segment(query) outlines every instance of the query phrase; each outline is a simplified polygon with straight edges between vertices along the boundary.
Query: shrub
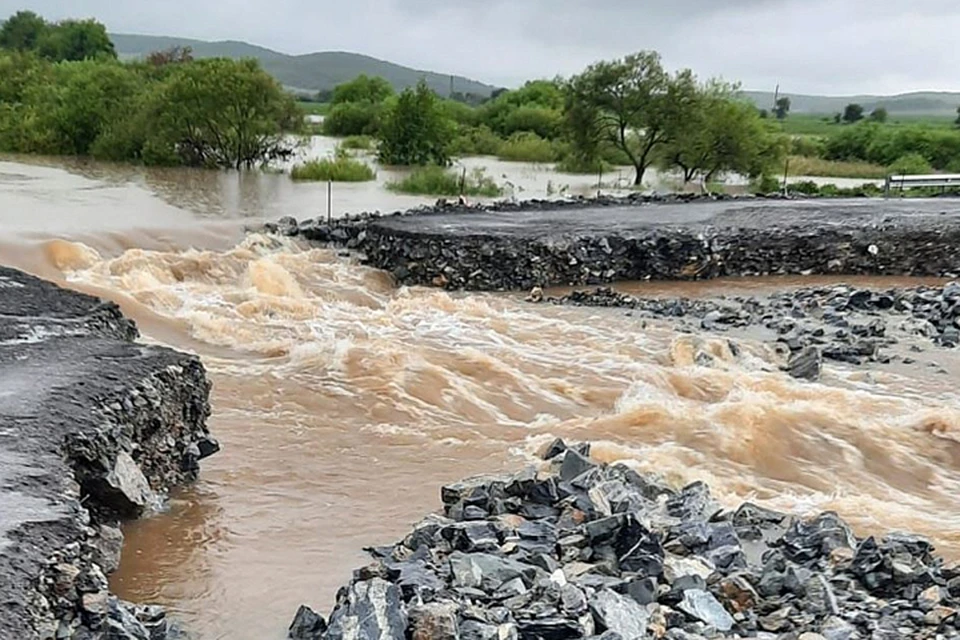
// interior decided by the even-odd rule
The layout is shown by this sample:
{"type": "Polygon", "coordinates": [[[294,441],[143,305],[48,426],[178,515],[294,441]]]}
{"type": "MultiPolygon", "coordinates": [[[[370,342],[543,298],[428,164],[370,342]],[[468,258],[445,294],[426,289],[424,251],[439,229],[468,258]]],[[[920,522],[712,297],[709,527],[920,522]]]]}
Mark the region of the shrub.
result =
{"type": "Polygon", "coordinates": [[[456,156],[497,155],[503,142],[488,126],[482,125],[477,127],[460,127],[460,131],[451,144],[451,153],[456,156]]]}
{"type": "Polygon", "coordinates": [[[790,152],[791,155],[810,157],[821,157],[824,152],[824,144],[822,140],[806,136],[798,136],[791,139],[790,152]]]}
{"type": "Polygon", "coordinates": [[[388,183],[388,189],[408,194],[425,195],[450,196],[464,195],[494,197],[501,195],[502,191],[490,177],[486,176],[482,169],[475,169],[470,173],[465,175],[434,165],[416,169],[401,180],[388,183]]]}
{"type": "Polygon", "coordinates": [[[927,174],[932,173],[933,169],[925,157],[917,153],[911,153],[900,157],[893,163],[889,167],[891,173],[899,175],[922,174],[927,174]]]}
{"type": "Polygon", "coordinates": [[[771,193],[779,191],[781,187],[780,181],[775,177],[768,175],[762,175],[756,183],[756,192],[764,194],[771,193]]]}
{"type": "Polygon", "coordinates": [[[497,154],[501,160],[543,163],[555,162],[558,158],[557,150],[554,144],[533,133],[527,132],[513,134],[508,140],[502,143],[497,154]]]}
{"type": "Polygon", "coordinates": [[[423,166],[432,164],[445,165],[449,162],[450,146],[456,126],[445,114],[437,97],[422,80],[415,88],[408,88],[399,95],[395,103],[386,107],[380,134],[379,159],[386,165],[423,166]]]}
{"type": "Polygon", "coordinates": [[[314,181],[361,182],[374,180],[376,176],[372,168],[364,163],[346,156],[339,148],[334,158],[326,158],[318,160],[311,160],[305,163],[294,166],[291,172],[291,179],[299,181],[314,181]]]}
{"type": "Polygon", "coordinates": [[[788,190],[791,192],[806,195],[820,195],[820,188],[817,183],[810,181],[800,181],[788,185],[788,190]]]}
{"type": "Polygon", "coordinates": [[[800,156],[789,156],[789,174],[796,176],[812,176],[835,177],[869,179],[874,178],[878,179],[886,177],[888,172],[886,167],[862,161],[838,161],[800,156]]]}
{"type": "Polygon", "coordinates": [[[323,125],[323,130],[326,135],[333,136],[358,136],[363,135],[370,136],[378,134],[382,107],[378,104],[368,103],[342,103],[334,106],[324,120],[323,125]]]}
{"type": "Polygon", "coordinates": [[[365,150],[368,151],[373,149],[374,145],[374,140],[371,136],[363,135],[353,135],[345,138],[340,142],[340,148],[345,149],[365,150]]]}

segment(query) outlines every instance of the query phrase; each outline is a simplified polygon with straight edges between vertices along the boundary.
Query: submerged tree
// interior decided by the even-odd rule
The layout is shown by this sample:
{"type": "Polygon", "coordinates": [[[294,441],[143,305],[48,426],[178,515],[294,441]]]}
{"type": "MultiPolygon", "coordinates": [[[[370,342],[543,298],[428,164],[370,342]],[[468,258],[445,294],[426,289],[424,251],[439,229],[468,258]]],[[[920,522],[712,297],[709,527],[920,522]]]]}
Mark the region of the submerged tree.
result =
{"type": "Polygon", "coordinates": [[[401,93],[395,103],[386,110],[380,132],[379,155],[381,162],[390,165],[447,165],[450,158],[450,146],[454,133],[454,123],[447,118],[439,100],[422,80],[415,89],[408,88],[401,93]]]}
{"type": "Polygon", "coordinates": [[[712,81],[697,89],[695,101],[681,121],[677,121],[659,155],[661,167],[679,170],[685,184],[698,177],[706,184],[725,172],[734,172],[750,177],[756,177],[781,159],[786,147],[784,137],[771,132],[754,107],[736,99],[736,87],[720,82],[712,81]]]}
{"type": "Polygon", "coordinates": [[[144,158],[147,162],[183,164],[193,166],[236,168],[248,168],[264,164],[272,160],[289,156],[295,144],[284,132],[302,123],[302,117],[293,98],[253,60],[208,59],[175,66],[148,99],[146,113],[151,125],[151,134],[144,143],[144,158]]]}
{"type": "Polygon", "coordinates": [[[657,52],[645,51],[618,60],[595,63],[566,84],[566,111],[575,144],[586,145],[580,149],[581,154],[588,153],[589,147],[607,143],[622,151],[636,171],[634,184],[641,185],[646,171],[654,161],[654,153],[668,138],[671,126],[677,119],[682,118],[687,107],[685,103],[690,97],[689,80],[681,75],[674,81],[663,68],[657,52]]]}

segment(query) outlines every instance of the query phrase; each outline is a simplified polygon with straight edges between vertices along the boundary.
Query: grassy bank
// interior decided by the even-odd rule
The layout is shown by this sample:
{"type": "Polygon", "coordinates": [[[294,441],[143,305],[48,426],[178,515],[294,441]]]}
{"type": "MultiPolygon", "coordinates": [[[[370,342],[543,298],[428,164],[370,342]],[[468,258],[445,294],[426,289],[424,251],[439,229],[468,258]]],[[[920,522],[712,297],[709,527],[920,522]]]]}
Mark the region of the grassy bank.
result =
{"type": "Polygon", "coordinates": [[[373,150],[375,146],[375,141],[373,137],[365,135],[355,135],[344,138],[340,143],[341,148],[346,149],[369,151],[373,150]]]}
{"type": "Polygon", "coordinates": [[[430,166],[416,169],[401,180],[388,183],[388,188],[395,192],[418,195],[454,196],[465,195],[473,196],[494,197],[502,195],[502,189],[489,177],[485,175],[482,169],[476,169],[465,175],[437,166],[430,166]]]}
{"type": "Polygon", "coordinates": [[[336,157],[332,159],[327,158],[318,160],[313,160],[295,166],[291,171],[291,179],[299,181],[324,181],[347,182],[362,182],[375,180],[376,175],[372,168],[363,162],[350,158],[342,152],[338,152],[336,157]]]}
{"type": "MultiPolygon", "coordinates": [[[[791,135],[808,135],[824,137],[834,135],[843,129],[854,125],[835,122],[833,114],[790,114],[787,118],[781,121],[776,121],[781,127],[784,133],[791,135]]],[[[894,128],[913,126],[921,126],[936,129],[954,129],[956,116],[925,116],[891,115],[884,126],[894,128]]]]}
{"type": "Polygon", "coordinates": [[[789,159],[788,172],[790,176],[805,176],[828,177],[863,179],[884,179],[889,173],[887,168],[880,165],[857,161],[834,161],[813,157],[791,155],[789,159]]]}
{"type": "Polygon", "coordinates": [[[309,115],[318,115],[325,116],[329,113],[331,106],[329,103],[310,102],[300,101],[297,103],[305,113],[309,115]]]}

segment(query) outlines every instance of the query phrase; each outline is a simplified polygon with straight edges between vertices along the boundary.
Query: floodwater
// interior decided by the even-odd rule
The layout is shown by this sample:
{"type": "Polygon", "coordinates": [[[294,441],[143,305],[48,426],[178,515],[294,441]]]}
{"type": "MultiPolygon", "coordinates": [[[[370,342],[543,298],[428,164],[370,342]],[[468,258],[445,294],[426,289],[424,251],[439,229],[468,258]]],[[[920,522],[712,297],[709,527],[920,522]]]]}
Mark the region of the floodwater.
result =
{"type": "MultiPolygon", "coordinates": [[[[211,428],[223,445],[222,452],[204,462],[200,481],[170,497],[167,511],[128,525],[122,565],[110,583],[123,598],[166,605],[200,640],[281,638],[299,603],[327,611],[352,569],[365,563],[362,547],[393,542],[439,503],[439,485],[470,474],[520,468],[550,438],[590,439],[599,458],[662,474],[673,484],[705,479],[722,502],[730,507],[748,499],[789,511],[836,509],[862,533],[902,529],[926,533],[950,557],[960,557],[960,408],[952,375],[885,369],[866,372],[828,366],[822,384],[799,383],[777,371],[777,355],[760,344],[745,343],[735,356],[724,336],[686,334],[612,310],[525,305],[516,295],[451,294],[429,289],[397,288],[386,275],[329,252],[242,231],[245,224],[282,215],[307,216],[322,212],[324,186],[293,184],[283,175],[144,170],[82,163],[9,159],[0,163],[0,261],[114,300],[138,323],[146,339],[200,354],[213,381],[211,428]],[[699,350],[713,354],[713,366],[697,365],[699,350]]],[[[646,284],[631,288],[666,295],[754,292],[815,282],[801,279],[688,285],[646,284]]],[[[336,211],[398,208],[417,203],[371,187],[336,186],[336,211]]],[[[545,168],[492,165],[532,191],[560,178],[545,168]]]]}

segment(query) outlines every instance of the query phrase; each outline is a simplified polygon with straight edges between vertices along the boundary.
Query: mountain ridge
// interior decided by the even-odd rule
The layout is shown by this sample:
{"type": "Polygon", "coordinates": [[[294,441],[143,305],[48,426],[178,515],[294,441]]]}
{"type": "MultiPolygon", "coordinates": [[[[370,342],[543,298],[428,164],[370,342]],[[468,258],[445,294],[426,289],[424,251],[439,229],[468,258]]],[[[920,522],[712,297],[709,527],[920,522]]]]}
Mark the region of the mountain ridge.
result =
{"type": "MultiPolygon", "coordinates": [[[[209,41],[172,36],[158,36],[131,34],[110,34],[119,55],[126,59],[143,57],[152,52],[176,46],[191,46],[195,57],[258,58],[265,70],[291,90],[306,93],[332,90],[336,85],[351,80],[362,73],[384,77],[398,90],[413,86],[422,78],[440,95],[449,95],[452,76],[454,91],[486,96],[499,87],[462,76],[415,69],[362,54],[343,51],[327,51],[293,55],[237,40],[209,41]]],[[[868,112],[878,107],[885,107],[891,115],[955,115],[960,104],[960,92],[917,91],[893,95],[871,95],[829,96],[783,92],[779,95],[791,97],[791,113],[832,115],[841,112],[848,103],[860,103],[868,112]]],[[[774,92],[743,91],[742,95],[761,108],[773,108],[774,92]]]]}
{"type": "Polygon", "coordinates": [[[451,77],[453,91],[488,96],[499,87],[461,76],[415,69],[362,54],[342,51],[327,51],[296,55],[287,54],[264,47],[236,40],[208,41],[170,36],[158,36],[110,33],[119,57],[127,59],[141,58],[152,52],[178,46],[189,46],[196,58],[222,57],[233,58],[257,58],[263,68],[285,86],[294,91],[313,93],[332,90],[336,85],[349,81],[362,73],[384,77],[398,90],[414,86],[422,79],[438,94],[447,95],[451,89],[451,77]]]}

